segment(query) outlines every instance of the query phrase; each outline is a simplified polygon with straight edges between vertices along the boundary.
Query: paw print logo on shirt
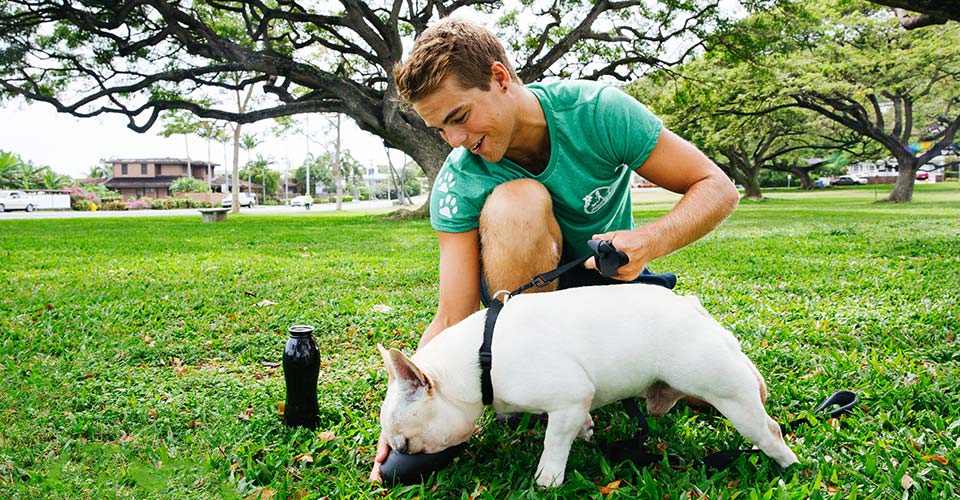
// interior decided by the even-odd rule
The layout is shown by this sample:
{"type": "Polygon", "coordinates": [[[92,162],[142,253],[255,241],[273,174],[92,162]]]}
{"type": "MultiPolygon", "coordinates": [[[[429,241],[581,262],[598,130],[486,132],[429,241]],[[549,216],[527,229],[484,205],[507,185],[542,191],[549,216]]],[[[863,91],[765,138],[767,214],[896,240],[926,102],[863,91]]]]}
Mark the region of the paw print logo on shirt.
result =
{"type": "Polygon", "coordinates": [[[439,176],[437,180],[438,185],[437,187],[440,192],[444,193],[448,193],[450,189],[456,184],[453,174],[451,172],[447,172],[439,176]]]}
{"type": "Polygon", "coordinates": [[[457,198],[449,194],[445,195],[447,196],[441,198],[439,202],[439,214],[447,218],[451,218],[458,213],[459,210],[457,206],[457,198]]]}

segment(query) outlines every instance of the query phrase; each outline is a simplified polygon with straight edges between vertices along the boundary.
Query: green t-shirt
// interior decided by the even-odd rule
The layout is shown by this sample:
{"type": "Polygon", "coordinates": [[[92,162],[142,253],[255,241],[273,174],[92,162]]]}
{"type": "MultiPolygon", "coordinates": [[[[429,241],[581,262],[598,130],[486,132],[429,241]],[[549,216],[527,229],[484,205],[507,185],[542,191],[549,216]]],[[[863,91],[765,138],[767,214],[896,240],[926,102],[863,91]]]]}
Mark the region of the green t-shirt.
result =
{"type": "Polygon", "coordinates": [[[554,214],[559,224],[566,245],[578,256],[590,252],[586,243],[594,234],[633,228],[630,191],[630,173],[644,163],[655,145],[662,128],[662,122],[639,102],[616,88],[589,81],[560,81],[526,86],[538,97],[546,118],[551,147],[549,163],[541,174],[535,176],[507,158],[492,164],[460,146],[449,154],[434,183],[431,198],[431,224],[438,231],[456,233],[478,228],[480,212],[487,197],[496,186],[507,181],[525,178],[535,179],[545,186],[552,198],[554,214]]]}

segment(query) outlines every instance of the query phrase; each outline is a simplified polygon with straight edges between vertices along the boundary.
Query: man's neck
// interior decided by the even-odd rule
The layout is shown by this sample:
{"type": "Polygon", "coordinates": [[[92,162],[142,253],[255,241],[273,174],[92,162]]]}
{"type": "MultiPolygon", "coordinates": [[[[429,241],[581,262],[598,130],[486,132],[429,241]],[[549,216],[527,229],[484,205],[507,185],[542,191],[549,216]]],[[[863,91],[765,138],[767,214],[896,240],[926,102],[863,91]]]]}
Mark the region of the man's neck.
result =
{"type": "Polygon", "coordinates": [[[535,94],[530,90],[524,87],[522,97],[516,111],[517,123],[512,141],[504,156],[535,175],[543,172],[549,163],[550,157],[550,140],[548,127],[542,107],[535,94]]]}

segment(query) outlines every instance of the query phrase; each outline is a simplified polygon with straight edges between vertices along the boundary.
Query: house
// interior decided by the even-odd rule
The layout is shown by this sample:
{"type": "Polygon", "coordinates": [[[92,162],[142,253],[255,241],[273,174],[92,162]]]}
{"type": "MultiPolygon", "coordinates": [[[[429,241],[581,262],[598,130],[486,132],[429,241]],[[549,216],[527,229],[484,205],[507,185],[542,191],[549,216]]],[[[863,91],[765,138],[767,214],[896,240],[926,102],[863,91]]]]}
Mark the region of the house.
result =
{"type": "Polygon", "coordinates": [[[110,189],[120,192],[123,199],[134,199],[147,198],[156,199],[171,197],[170,186],[177,178],[190,177],[202,180],[209,181],[212,177],[217,164],[210,162],[171,158],[144,158],[142,159],[116,159],[110,160],[112,167],[112,177],[104,184],[110,189]]]}

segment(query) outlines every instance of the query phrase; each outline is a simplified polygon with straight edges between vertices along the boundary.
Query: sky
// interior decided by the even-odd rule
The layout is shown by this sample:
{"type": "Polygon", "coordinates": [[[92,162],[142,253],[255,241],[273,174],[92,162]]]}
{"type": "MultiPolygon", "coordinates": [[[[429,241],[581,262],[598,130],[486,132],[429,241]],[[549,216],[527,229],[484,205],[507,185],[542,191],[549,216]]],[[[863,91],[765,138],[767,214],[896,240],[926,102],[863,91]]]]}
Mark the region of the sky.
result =
{"type": "MultiPolygon", "coordinates": [[[[184,138],[179,134],[165,139],[158,133],[163,127],[158,124],[142,135],[126,128],[126,119],[121,116],[110,116],[81,119],[57,112],[49,104],[37,103],[27,104],[21,99],[0,102],[0,150],[17,154],[24,160],[40,166],[50,166],[55,172],[77,178],[86,177],[87,172],[102,159],[121,158],[186,158],[184,138]]],[[[242,131],[255,133],[264,142],[252,152],[252,158],[257,154],[273,158],[276,163],[272,168],[282,171],[287,164],[293,169],[301,165],[308,152],[318,155],[323,153],[322,142],[331,135],[323,130],[325,120],[318,117],[310,120],[312,142],[302,135],[292,135],[286,138],[275,138],[268,132],[273,120],[258,124],[245,125],[242,131]]],[[[381,139],[359,129],[350,118],[344,117],[342,129],[342,144],[363,166],[387,164],[387,159],[381,139]]],[[[189,137],[190,159],[207,161],[207,141],[197,136],[189,137]]],[[[224,147],[218,143],[212,143],[210,158],[215,163],[224,165],[224,147]]],[[[246,152],[240,149],[240,166],[246,162],[246,152]]],[[[401,153],[392,150],[393,162],[399,162],[401,153]]],[[[232,165],[232,146],[228,146],[228,165],[232,165]]]]}

